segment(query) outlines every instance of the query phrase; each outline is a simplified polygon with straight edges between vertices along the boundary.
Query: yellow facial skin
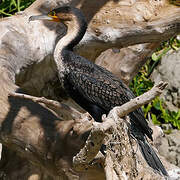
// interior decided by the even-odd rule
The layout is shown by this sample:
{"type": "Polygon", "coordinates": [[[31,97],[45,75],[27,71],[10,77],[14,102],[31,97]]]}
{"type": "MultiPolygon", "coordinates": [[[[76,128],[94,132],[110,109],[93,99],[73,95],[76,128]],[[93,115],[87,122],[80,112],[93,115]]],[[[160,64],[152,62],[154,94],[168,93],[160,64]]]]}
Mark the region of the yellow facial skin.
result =
{"type": "Polygon", "coordinates": [[[52,11],[48,14],[49,15],[47,16],[52,18],[52,21],[59,22],[60,20],[54,11],[52,11]]]}

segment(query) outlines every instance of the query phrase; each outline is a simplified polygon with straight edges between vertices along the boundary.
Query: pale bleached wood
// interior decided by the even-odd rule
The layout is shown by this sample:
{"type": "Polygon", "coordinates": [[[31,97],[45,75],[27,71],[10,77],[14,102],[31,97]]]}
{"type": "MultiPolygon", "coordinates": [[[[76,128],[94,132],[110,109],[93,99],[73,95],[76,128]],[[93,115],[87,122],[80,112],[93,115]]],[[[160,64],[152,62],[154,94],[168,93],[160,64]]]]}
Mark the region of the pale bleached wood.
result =
{"type": "Polygon", "coordinates": [[[117,49],[118,48],[109,49],[103,52],[96,58],[95,63],[103,67],[112,72],[123,81],[126,85],[130,85],[129,84],[134,77],[139,71],[141,67],[145,64],[155,50],[160,44],[159,42],[155,43],[151,43],[139,44],[131,46],[129,46],[125,48],[117,49]]]}
{"type": "MultiPolygon", "coordinates": [[[[119,107],[113,108],[107,117],[103,117],[103,123],[96,123],[98,122],[93,123],[93,127],[87,140],[84,147],[80,151],[73,159],[73,164],[75,169],[79,171],[85,170],[92,166],[91,163],[99,151],[102,145],[102,143],[105,137],[107,132],[113,134],[118,132],[120,137],[118,142],[115,142],[120,145],[124,148],[122,154],[119,152],[121,155],[121,159],[127,158],[128,162],[126,162],[129,169],[127,169],[119,168],[122,170],[118,170],[118,164],[116,171],[120,171],[115,173],[113,162],[116,161],[110,158],[111,154],[109,151],[105,160],[105,170],[106,178],[110,180],[114,178],[114,179],[118,179],[120,177],[123,179],[130,178],[134,178],[138,175],[135,173],[136,169],[136,161],[133,155],[133,150],[128,134],[129,134],[128,129],[128,122],[120,118],[125,116],[131,112],[145,104],[149,103],[151,101],[156,97],[160,95],[167,85],[167,83],[161,82],[159,84],[155,85],[152,89],[140,96],[130,101],[119,107]],[[124,172],[128,172],[129,171],[128,175],[124,172]],[[118,126],[118,130],[116,130],[117,128],[118,126]]],[[[119,165],[121,163],[119,159],[119,165]]]]}
{"type": "Polygon", "coordinates": [[[72,107],[71,107],[67,105],[54,100],[50,100],[44,97],[37,97],[25,94],[23,94],[11,92],[10,94],[9,92],[9,96],[13,96],[13,97],[25,99],[32,100],[32,101],[37,103],[41,103],[45,104],[48,108],[53,110],[59,117],[60,118],[69,120],[72,119],[76,119],[81,118],[82,114],[78,111],[72,107]]]}

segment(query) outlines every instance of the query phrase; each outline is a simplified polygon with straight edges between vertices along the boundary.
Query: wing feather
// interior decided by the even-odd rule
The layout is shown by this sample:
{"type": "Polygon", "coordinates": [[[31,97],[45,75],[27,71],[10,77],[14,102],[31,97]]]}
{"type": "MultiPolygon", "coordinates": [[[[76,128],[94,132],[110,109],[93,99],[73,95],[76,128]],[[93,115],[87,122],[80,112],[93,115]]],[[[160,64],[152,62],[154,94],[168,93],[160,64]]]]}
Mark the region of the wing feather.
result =
{"type": "MultiPolygon", "coordinates": [[[[77,60],[70,63],[72,64],[69,64],[70,69],[67,76],[67,80],[72,88],[73,88],[74,92],[77,92],[80,97],[78,98],[82,98],[89,103],[94,104],[102,108],[108,112],[114,107],[116,106],[120,106],[134,98],[135,98],[135,96],[127,86],[118,78],[110,72],[103,68],[94,64],[94,63],[90,62],[84,58],[80,56],[75,56],[77,57],[72,57],[76,59],[77,60]]],[[[143,131],[149,136],[150,138],[152,133],[151,128],[149,128],[148,124],[141,109],[141,107],[130,114],[131,119],[136,125],[141,126],[143,131]]]]}

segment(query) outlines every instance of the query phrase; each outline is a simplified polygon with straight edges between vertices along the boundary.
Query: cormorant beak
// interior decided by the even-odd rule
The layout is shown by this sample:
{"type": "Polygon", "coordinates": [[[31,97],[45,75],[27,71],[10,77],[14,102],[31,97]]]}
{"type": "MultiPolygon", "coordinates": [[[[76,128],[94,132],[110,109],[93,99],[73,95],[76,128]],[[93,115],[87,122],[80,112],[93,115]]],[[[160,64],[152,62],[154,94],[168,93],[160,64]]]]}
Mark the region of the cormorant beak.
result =
{"type": "Polygon", "coordinates": [[[30,21],[41,20],[45,20],[57,22],[60,22],[60,18],[59,20],[58,16],[54,15],[55,16],[47,15],[38,15],[36,16],[30,16],[29,19],[29,23],[30,21]]]}

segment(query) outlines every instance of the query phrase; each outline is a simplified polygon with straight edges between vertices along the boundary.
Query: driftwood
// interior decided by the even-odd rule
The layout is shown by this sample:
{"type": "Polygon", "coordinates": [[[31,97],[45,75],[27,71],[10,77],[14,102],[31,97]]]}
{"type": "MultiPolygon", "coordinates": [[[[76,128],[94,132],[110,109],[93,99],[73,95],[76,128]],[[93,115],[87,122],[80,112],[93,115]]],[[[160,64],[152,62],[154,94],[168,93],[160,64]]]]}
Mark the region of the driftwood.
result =
{"type": "MultiPolygon", "coordinates": [[[[53,166],[53,170],[60,176],[68,177],[72,180],[73,174],[80,175],[82,172],[90,170],[95,170],[99,163],[104,166],[105,171],[106,179],[124,179],[128,178],[132,179],[139,178],[145,178],[141,175],[141,171],[137,169],[136,158],[140,159],[135,156],[133,150],[131,141],[129,136],[128,127],[125,121],[119,118],[126,116],[130,112],[153,100],[157,96],[161,94],[163,89],[167,86],[167,83],[160,82],[159,84],[154,86],[151,90],[142,95],[119,107],[115,107],[109,114],[106,119],[104,116],[102,123],[93,122],[89,122],[84,118],[80,121],[64,121],[56,122],[57,126],[61,127],[63,122],[63,128],[69,129],[73,125],[70,123],[74,122],[73,127],[77,127],[76,123],[89,124],[83,127],[83,131],[78,133],[79,136],[82,136],[84,132],[91,130],[88,138],[84,146],[79,153],[72,157],[73,154],[71,154],[63,155],[67,158],[59,158],[55,163],[50,165],[53,166]],[[105,157],[101,156],[99,151],[101,147],[107,132],[115,134],[113,142],[111,136],[107,138],[109,138],[109,147],[111,147],[108,151],[105,157]],[[120,147],[112,151],[111,152],[112,147],[111,142],[120,147]],[[120,159],[126,159],[122,163],[120,159]],[[124,153],[122,150],[120,146],[124,148],[124,153]],[[118,155],[119,159],[114,158],[118,155]],[[116,150],[116,153],[112,153],[116,150]],[[70,168],[72,172],[69,172],[70,168]],[[111,169],[109,173],[109,168],[111,169]],[[112,159],[110,158],[112,155],[112,159]],[[79,172],[80,174],[76,173],[79,172]]],[[[46,154],[46,152],[43,152],[43,148],[39,149],[39,144],[34,141],[33,144],[31,143],[26,146],[25,145],[26,142],[20,140],[16,134],[11,134],[15,139],[11,139],[6,136],[2,138],[7,140],[5,143],[12,144],[14,140],[19,143],[14,144],[16,151],[21,149],[21,153],[24,154],[28,153],[31,160],[46,168],[50,168],[43,164],[42,160],[37,161],[36,156],[41,153],[42,154],[46,154]],[[22,149],[22,145],[24,150],[24,153],[22,149]],[[37,155],[34,157],[32,156],[37,155]]],[[[31,96],[22,94],[14,93],[10,93],[10,97],[31,100],[42,103],[52,108],[55,104],[60,104],[57,102],[48,100],[44,98],[38,98],[31,96]]],[[[49,153],[46,158],[46,162],[53,160],[53,157],[58,147],[54,146],[49,153]]],[[[55,141],[60,142],[58,141],[67,141],[63,143],[68,143],[68,139],[62,137],[62,127],[56,131],[61,135],[56,137],[55,141]]],[[[36,137],[37,142],[41,141],[41,144],[46,144],[46,139],[42,139],[41,137],[36,137]]],[[[77,128],[73,129],[74,133],[81,130],[79,124],[77,128]]],[[[63,111],[67,113],[62,105],[58,106],[59,110],[63,111]]],[[[27,131],[23,133],[25,138],[31,136],[27,131]],[[26,132],[29,134],[25,134],[26,132]]],[[[157,174],[153,174],[155,179],[160,179],[161,177],[157,174]]],[[[68,130],[66,136],[71,136],[72,132],[68,130]]],[[[154,173],[150,171],[146,173],[145,177],[154,173]]],[[[76,111],[70,113],[77,115],[76,114],[76,111]]],[[[34,129],[34,134],[36,130],[39,129],[34,129]]],[[[62,151],[61,148],[57,150],[62,151]]],[[[54,171],[49,173],[55,173],[54,171]]],[[[141,164],[138,166],[142,166],[141,164]]],[[[35,123],[39,124],[38,122],[35,123]]]]}
{"type": "MultiPolygon", "coordinates": [[[[93,126],[94,120],[87,114],[83,114],[83,110],[71,101],[69,101],[59,85],[52,56],[55,43],[62,37],[64,30],[59,24],[46,23],[37,21],[32,23],[28,23],[28,18],[32,15],[45,13],[58,5],[68,4],[79,7],[83,11],[87,18],[89,24],[87,33],[81,42],[76,48],[76,52],[93,61],[97,58],[100,53],[109,48],[125,48],[120,50],[115,62],[116,66],[110,68],[111,71],[120,76],[128,83],[137,72],[140,67],[145,63],[147,58],[159,44],[161,42],[179,33],[180,14],[179,7],[169,4],[167,0],[157,1],[144,1],[138,0],[110,1],[104,0],[100,1],[56,0],[37,0],[34,4],[25,10],[9,18],[5,18],[0,21],[0,82],[1,86],[0,91],[0,123],[1,127],[0,136],[0,140],[3,145],[2,152],[2,158],[0,164],[1,170],[0,177],[6,179],[69,179],[103,179],[107,176],[111,176],[107,172],[109,168],[112,170],[111,165],[106,163],[114,160],[111,151],[107,150],[107,157],[105,158],[99,153],[95,158],[88,170],[80,172],[75,172],[72,165],[73,158],[84,146],[86,140],[93,126]],[[31,98],[27,99],[11,96],[14,92],[21,93],[27,93],[36,96],[42,96],[64,102],[53,105],[46,103],[41,99],[35,101],[31,98]],[[127,60],[126,56],[128,53],[128,63],[132,68],[126,68],[127,60]],[[147,44],[135,45],[139,43],[145,43],[147,44]],[[126,47],[133,44],[133,47],[126,47]],[[57,108],[64,108],[62,111],[57,108]],[[116,69],[119,66],[123,67],[116,69]]],[[[122,122],[124,128],[119,130],[128,139],[126,124],[117,117],[120,124],[122,122]]],[[[133,167],[131,172],[135,172],[136,178],[145,176],[142,171],[147,167],[144,163],[140,168],[142,173],[136,174],[133,167]]],[[[97,61],[101,65],[105,64],[109,68],[111,61],[102,61],[102,59],[97,61]]],[[[126,143],[130,149],[129,153],[133,152],[131,146],[132,143],[126,143]]],[[[116,172],[112,171],[113,176],[117,176],[118,169],[115,169],[116,172]]],[[[152,170],[147,168],[147,171],[152,175],[152,170]]],[[[159,176],[154,173],[153,177],[159,176]]],[[[121,172],[121,176],[125,175],[121,172]]]]}
{"type": "Polygon", "coordinates": [[[125,48],[117,49],[109,49],[103,52],[96,58],[95,63],[99,65],[104,67],[115,74],[117,76],[123,80],[127,85],[131,82],[132,78],[139,72],[139,70],[145,63],[152,54],[156,48],[161,44],[159,43],[143,43],[145,44],[141,44],[130,46],[125,48]],[[111,61],[108,60],[111,59],[111,61]]]}
{"type": "MultiPolygon", "coordinates": [[[[118,124],[119,122],[118,117],[120,118],[124,117],[130,113],[131,112],[145,104],[152,101],[154,98],[161,94],[163,89],[167,86],[167,83],[160,82],[159,84],[154,86],[151,90],[136,98],[126,103],[120,107],[116,107],[112,109],[106,119],[104,116],[102,119],[103,123],[99,123],[95,122],[93,125],[93,127],[84,147],[81,149],[80,153],[75,156],[73,160],[74,166],[81,165],[81,169],[86,169],[88,164],[91,162],[99,151],[106,133],[107,132],[114,127],[116,127],[116,123],[118,124]]],[[[125,122],[121,122],[122,125],[125,122]]],[[[121,143],[121,140],[117,143],[121,143]]],[[[119,131],[122,133],[123,130],[119,131]]]]}

